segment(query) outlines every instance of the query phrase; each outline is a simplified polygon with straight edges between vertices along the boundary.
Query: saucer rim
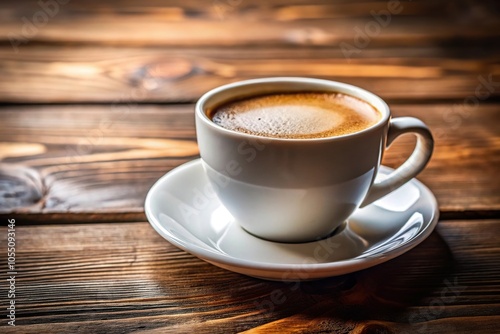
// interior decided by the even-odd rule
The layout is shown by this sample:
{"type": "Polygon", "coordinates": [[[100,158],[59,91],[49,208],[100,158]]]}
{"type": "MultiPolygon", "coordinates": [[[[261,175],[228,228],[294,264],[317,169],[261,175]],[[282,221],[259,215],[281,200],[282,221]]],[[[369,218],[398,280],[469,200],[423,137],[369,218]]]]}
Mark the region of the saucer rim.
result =
{"type": "MultiPolygon", "coordinates": [[[[326,277],[344,274],[368,268],[393,259],[405,253],[418,245],[426,239],[434,230],[439,220],[439,209],[437,201],[431,190],[416,178],[409,180],[427,193],[422,196],[427,196],[433,208],[431,217],[423,229],[410,240],[399,246],[384,253],[379,254],[362,258],[350,258],[332,262],[299,264],[295,263],[290,264],[282,263],[271,263],[261,262],[238,258],[216,250],[207,245],[207,248],[201,247],[186,240],[181,240],[164,229],[162,225],[152,212],[152,199],[156,192],[165,182],[168,178],[175,178],[176,174],[181,173],[201,163],[201,158],[197,158],[180,165],[174,168],[165,174],[155,182],[148,192],[145,201],[145,213],[148,221],[158,234],[175,246],[193,255],[214,265],[244,274],[249,275],[243,271],[238,271],[238,269],[246,269],[269,272],[280,273],[287,271],[307,271],[308,274],[314,273],[319,274],[328,272],[329,276],[318,276],[321,277],[326,277]],[[342,269],[341,273],[336,274],[340,269],[342,269]]],[[[394,169],[381,165],[379,170],[393,171],[394,169]]],[[[261,276],[255,276],[261,278],[269,278],[261,276]]],[[[315,243],[319,241],[312,241],[309,243],[315,243]]]]}

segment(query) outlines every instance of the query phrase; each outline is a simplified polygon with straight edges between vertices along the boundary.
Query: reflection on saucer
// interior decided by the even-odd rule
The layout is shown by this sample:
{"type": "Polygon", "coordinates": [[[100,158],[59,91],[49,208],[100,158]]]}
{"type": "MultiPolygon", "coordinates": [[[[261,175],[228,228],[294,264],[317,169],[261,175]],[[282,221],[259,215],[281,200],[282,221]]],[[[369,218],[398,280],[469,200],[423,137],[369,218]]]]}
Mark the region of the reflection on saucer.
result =
{"type": "MultiPolygon", "coordinates": [[[[206,189],[208,182],[205,176],[200,160],[194,160],[175,169],[165,175],[151,188],[146,199],[145,209],[148,219],[157,232],[174,245],[206,261],[223,268],[251,276],[275,280],[305,280],[340,275],[367,268],[401,255],[421,242],[433,231],[438,219],[438,212],[436,200],[428,188],[415,179],[389,195],[362,209],[357,210],[337,232],[326,238],[308,243],[279,243],[258,238],[246,232],[234,219],[216,197],[211,196],[199,197],[200,189],[206,189]]],[[[392,171],[388,168],[381,166],[380,173],[387,175],[392,171]]]]}
{"type": "MultiPolygon", "coordinates": [[[[372,204],[388,211],[398,212],[402,212],[406,211],[419,200],[420,196],[420,192],[417,186],[410,182],[403,187],[395,190],[390,193],[372,204]]],[[[388,178],[388,174],[379,173],[376,178],[377,181],[382,181],[388,178]]]]}

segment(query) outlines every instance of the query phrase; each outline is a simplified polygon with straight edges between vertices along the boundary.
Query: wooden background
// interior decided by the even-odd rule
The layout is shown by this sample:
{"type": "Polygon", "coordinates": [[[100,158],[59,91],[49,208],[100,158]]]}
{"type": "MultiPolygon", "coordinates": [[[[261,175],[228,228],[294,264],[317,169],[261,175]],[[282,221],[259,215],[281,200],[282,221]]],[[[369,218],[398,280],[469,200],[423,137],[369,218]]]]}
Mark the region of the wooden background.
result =
{"type": "MultiPolygon", "coordinates": [[[[91,333],[237,332],[252,329],[256,332],[447,333],[495,332],[500,329],[500,169],[500,9],[497,1],[308,1],[304,0],[115,1],[38,0],[0,3],[0,217],[6,223],[9,218],[17,220],[17,326],[8,328],[4,317],[1,333],[91,333]],[[442,219],[433,235],[416,249],[383,265],[349,275],[303,284],[294,291],[285,283],[263,281],[221,270],[173,247],[156,234],[145,220],[142,203],[149,188],[162,174],[198,156],[194,127],[193,104],[202,93],[218,85],[244,79],[271,76],[308,76],[348,82],[375,92],[390,103],[394,116],[418,116],[431,127],[437,143],[430,166],[418,177],[437,195],[442,219]],[[269,304],[277,290],[285,295],[285,302],[269,304]],[[390,16],[380,15],[391,8],[397,8],[390,16]]],[[[395,167],[407,157],[413,144],[412,138],[403,138],[393,145],[383,160],[385,165],[395,167]]],[[[0,305],[7,305],[7,284],[0,285],[0,305]]],[[[0,248],[6,250],[6,228],[1,227],[0,248]]],[[[0,260],[0,275],[6,272],[6,260],[0,260]]]]}

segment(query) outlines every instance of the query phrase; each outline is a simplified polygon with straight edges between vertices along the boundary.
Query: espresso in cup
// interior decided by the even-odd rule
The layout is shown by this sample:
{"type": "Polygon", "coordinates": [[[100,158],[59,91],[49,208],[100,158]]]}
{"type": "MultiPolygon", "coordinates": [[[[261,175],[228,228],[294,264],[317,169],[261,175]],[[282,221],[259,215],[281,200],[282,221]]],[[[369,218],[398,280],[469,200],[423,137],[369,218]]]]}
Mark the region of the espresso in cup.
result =
{"type": "Polygon", "coordinates": [[[368,205],[390,193],[417,175],[429,161],[433,150],[433,140],[430,131],[422,121],[411,117],[391,117],[389,106],[379,97],[361,88],[344,83],[311,78],[278,77],[257,79],[233,83],[213,89],[202,96],[196,104],[196,130],[203,168],[215,194],[237,223],[246,231],[260,238],[280,242],[310,242],[329,235],[359,208],[368,205]],[[376,177],[384,150],[399,136],[411,132],[417,136],[417,144],[409,158],[386,178],[378,181],[376,177]]]}
{"type": "Polygon", "coordinates": [[[381,113],[369,103],[349,95],[332,92],[299,92],[295,93],[284,93],[255,96],[226,103],[209,112],[210,119],[216,124],[226,129],[259,136],[287,139],[304,139],[332,137],[355,133],[370,127],[378,122],[381,117],[381,113]]]}

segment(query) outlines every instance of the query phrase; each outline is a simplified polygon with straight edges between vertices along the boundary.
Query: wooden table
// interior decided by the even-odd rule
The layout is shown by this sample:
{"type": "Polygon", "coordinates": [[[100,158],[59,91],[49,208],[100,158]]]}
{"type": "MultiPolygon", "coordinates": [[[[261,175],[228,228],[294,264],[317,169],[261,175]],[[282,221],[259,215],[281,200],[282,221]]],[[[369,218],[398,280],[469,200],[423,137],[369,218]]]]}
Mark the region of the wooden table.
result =
{"type": "MultiPolygon", "coordinates": [[[[314,333],[495,333],[500,331],[500,135],[500,11],[496,1],[350,1],[306,0],[120,1],[31,0],[0,4],[0,147],[1,277],[1,333],[227,333],[244,331],[314,333]],[[220,269],[170,245],[155,232],[144,217],[143,202],[148,189],[162,174],[198,156],[194,125],[193,104],[202,93],[224,83],[265,76],[308,76],[344,81],[372,90],[390,103],[395,116],[410,115],[423,119],[432,129],[437,143],[432,161],[419,178],[435,193],[440,205],[441,220],[432,235],[415,249],[382,265],[348,275],[299,284],[293,291],[286,283],[259,280],[220,269]],[[15,327],[8,326],[9,284],[4,280],[15,275],[15,327]],[[15,267],[8,269],[8,221],[15,222],[15,267]]],[[[384,164],[394,168],[405,159],[414,142],[404,137],[385,155],[384,164]]]]}

